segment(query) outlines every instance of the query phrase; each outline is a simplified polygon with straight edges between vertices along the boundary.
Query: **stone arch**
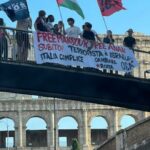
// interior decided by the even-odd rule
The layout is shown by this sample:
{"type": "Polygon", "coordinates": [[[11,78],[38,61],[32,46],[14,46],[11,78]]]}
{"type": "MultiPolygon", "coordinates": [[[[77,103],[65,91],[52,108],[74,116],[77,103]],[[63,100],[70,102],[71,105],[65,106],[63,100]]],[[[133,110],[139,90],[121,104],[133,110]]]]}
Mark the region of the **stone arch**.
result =
{"type": "Polygon", "coordinates": [[[94,145],[98,145],[104,142],[108,137],[108,125],[109,127],[108,122],[106,118],[107,117],[105,117],[101,115],[95,115],[97,116],[93,116],[91,119],[90,127],[91,131],[90,136],[91,134],[91,143],[94,147],[94,145]]]}
{"type": "Polygon", "coordinates": [[[88,126],[92,126],[91,125],[92,118],[97,117],[101,117],[105,119],[108,125],[109,128],[110,124],[111,120],[112,121],[110,117],[108,116],[106,115],[108,114],[97,112],[95,113],[94,113],[91,115],[90,116],[88,119],[88,126]]]}
{"type": "Polygon", "coordinates": [[[15,128],[17,126],[18,116],[14,113],[10,113],[6,112],[8,113],[3,112],[5,113],[1,116],[0,114],[0,119],[7,118],[11,119],[11,121],[12,119],[15,125],[15,128]]]}
{"type": "Polygon", "coordinates": [[[119,131],[121,128],[121,123],[120,125],[121,119],[124,115],[128,115],[134,118],[136,123],[138,121],[139,121],[143,119],[144,119],[144,112],[140,111],[130,110],[121,110],[123,111],[118,111],[117,114],[117,125],[115,126],[118,126],[119,131]]]}
{"type": "Polygon", "coordinates": [[[73,118],[74,119],[75,119],[78,124],[78,127],[81,123],[81,122],[79,118],[78,114],[72,113],[74,112],[70,112],[68,113],[64,112],[62,116],[62,114],[58,114],[57,117],[57,121],[56,119],[57,125],[60,119],[68,116],[73,118]]]}
{"type": "Polygon", "coordinates": [[[0,128],[1,126],[0,131],[0,142],[1,140],[0,145],[0,147],[3,148],[10,147],[10,148],[15,146],[15,122],[12,118],[8,117],[0,117],[0,128]]]}
{"type": "Polygon", "coordinates": [[[120,125],[121,129],[127,128],[128,127],[136,123],[136,120],[133,115],[130,115],[126,114],[122,116],[120,121],[120,125]]]}
{"type": "MultiPolygon", "coordinates": [[[[107,121],[106,117],[100,115],[98,115],[91,118],[91,125],[93,120],[96,118],[100,118],[105,121],[106,127],[103,128],[108,128],[108,121],[107,121]]],[[[92,125],[91,126],[92,126],[92,125]]]]}
{"type": "Polygon", "coordinates": [[[24,118],[23,123],[25,127],[26,125],[26,124],[28,121],[29,120],[32,118],[37,117],[43,119],[46,123],[46,124],[50,123],[47,121],[49,120],[48,117],[44,117],[47,115],[44,116],[44,113],[43,115],[36,113],[37,114],[33,113],[35,114],[23,114],[24,117],[22,118],[24,118]]]}
{"type": "Polygon", "coordinates": [[[27,147],[46,147],[47,145],[47,124],[45,120],[40,116],[41,117],[37,116],[34,116],[30,117],[26,124],[26,143],[27,147]],[[43,126],[39,126],[40,123],[40,125],[43,124],[43,126]],[[30,128],[27,127],[29,126],[30,128]],[[35,123],[37,124],[34,124],[35,123]]]}
{"type": "Polygon", "coordinates": [[[119,117],[119,124],[123,116],[127,115],[133,117],[135,119],[136,123],[139,119],[136,114],[132,113],[131,113],[125,112],[127,113],[122,113],[119,117]]]}
{"type": "Polygon", "coordinates": [[[66,147],[71,146],[72,140],[74,138],[78,139],[78,127],[79,125],[76,118],[74,116],[70,115],[66,115],[62,117],[61,117],[58,122],[58,127],[59,127],[58,131],[59,145],[61,147],[66,147]],[[75,122],[77,124],[73,127],[69,127],[69,125],[67,128],[67,123],[64,122],[68,121],[67,120],[71,123],[72,126],[75,122]],[[64,127],[64,124],[65,123],[66,128],[65,126],[65,128],[63,127],[61,128],[59,123],[62,123],[64,127]],[[63,142],[65,143],[62,143],[63,142]]]}
{"type": "Polygon", "coordinates": [[[128,115],[134,118],[136,122],[139,120],[137,115],[136,114],[132,114],[128,113],[125,115],[128,115]]]}
{"type": "MultiPolygon", "coordinates": [[[[47,127],[47,123],[46,122],[42,117],[37,116],[34,116],[30,117],[26,124],[26,128],[27,127],[27,123],[28,123],[33,119],[35,119],[35,122],[37,118],[39,120],[36,122],[40,122],[44,124],[45,124],[45,129],[47,127]]],[[[41,128],[41,127],[37,125],[37,127],[41,128]]],[[[43,128],[44,128],[44,127],[43,126],[43,128]]]]}
{"type": "Polygon", "coordinates": [[[92,119],[96,117],[101,117],[105,119],[108,125],[109,125],[109,119],[107,118],[108,117],[100,114],[97,115],[95,115],[91,117],[91,119],[90,124],[92,120],[92,119]]]}

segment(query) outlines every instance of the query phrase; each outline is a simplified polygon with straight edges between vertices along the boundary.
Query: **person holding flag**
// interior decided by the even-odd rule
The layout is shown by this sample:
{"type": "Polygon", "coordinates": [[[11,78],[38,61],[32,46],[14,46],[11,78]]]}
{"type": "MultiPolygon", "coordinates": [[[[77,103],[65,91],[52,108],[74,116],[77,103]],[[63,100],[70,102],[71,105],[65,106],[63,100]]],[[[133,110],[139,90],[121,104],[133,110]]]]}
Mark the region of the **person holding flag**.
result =
{"type": "Polygon", "coordinates": [[[63,21],[58,21],[58,29],[60,34],[61,32],[61,35],[65,35],[65,30],[63,21]]]}
{"type": "Polygon", "coordinates": [[[112,32],[111,30],[107,30],[107,34],[103,39],[103,43],[110,44],[114,44],[115,41],[113,37],[112,32]]]}

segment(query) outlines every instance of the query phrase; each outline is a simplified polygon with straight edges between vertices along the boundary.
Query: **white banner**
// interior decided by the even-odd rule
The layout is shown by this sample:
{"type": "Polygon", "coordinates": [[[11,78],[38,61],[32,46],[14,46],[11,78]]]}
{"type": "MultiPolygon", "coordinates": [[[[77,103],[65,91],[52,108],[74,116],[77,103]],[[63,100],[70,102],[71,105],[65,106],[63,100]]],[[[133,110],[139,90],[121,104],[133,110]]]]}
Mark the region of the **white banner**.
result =
{"type": "Polygon", "coordinates": [[[101,43],[87,41],[87,40],[77,38],[62,36],[64,35],[56,35],[46,32],[35,32],[34,35],[34,44],[36,60],[37,64],[49,63],[53,63],[60,64],[65,66],[69,65],[74,67],[78,66],[83,67],[89,67],[99,69],[107,69],[120,71],[129,72],[135,67],[138,65],[138,64],[134,56],[134,55],[133,51],[127,48],[122,46],[118,46],[101,43]]]}

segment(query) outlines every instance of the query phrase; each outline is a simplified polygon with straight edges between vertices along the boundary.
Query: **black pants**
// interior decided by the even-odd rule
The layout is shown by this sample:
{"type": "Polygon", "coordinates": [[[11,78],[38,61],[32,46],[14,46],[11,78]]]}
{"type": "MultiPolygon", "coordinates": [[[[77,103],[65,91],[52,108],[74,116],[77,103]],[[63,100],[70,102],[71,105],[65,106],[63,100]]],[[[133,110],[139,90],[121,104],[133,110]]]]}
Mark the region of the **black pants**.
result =
{"type": "Polygon", "coordinates": [[[1,37],[0,40],[0,60],[3,60],[1,59],[6,60],[8,59],[8,43],[6,37],[1,37]]]}

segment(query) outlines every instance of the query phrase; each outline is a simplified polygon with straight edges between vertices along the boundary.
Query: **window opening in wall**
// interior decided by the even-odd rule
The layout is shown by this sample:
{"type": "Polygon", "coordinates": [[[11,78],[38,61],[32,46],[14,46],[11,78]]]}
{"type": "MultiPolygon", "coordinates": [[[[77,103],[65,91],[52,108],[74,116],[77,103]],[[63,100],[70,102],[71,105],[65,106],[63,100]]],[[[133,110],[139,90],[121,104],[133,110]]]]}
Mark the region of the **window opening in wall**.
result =
{"type": "Polygon", "coordinates": [[[5,140],[5,144],[6,142],[5,147],[9,148],[7,147],[11,148],[14,147],[14,137],[6,137],[5,140]]]}
{"type": "Polygon", "coordinates": [[[67,147],[67,137],[59,137],[59,146],[62,147],[67,147]]]}

